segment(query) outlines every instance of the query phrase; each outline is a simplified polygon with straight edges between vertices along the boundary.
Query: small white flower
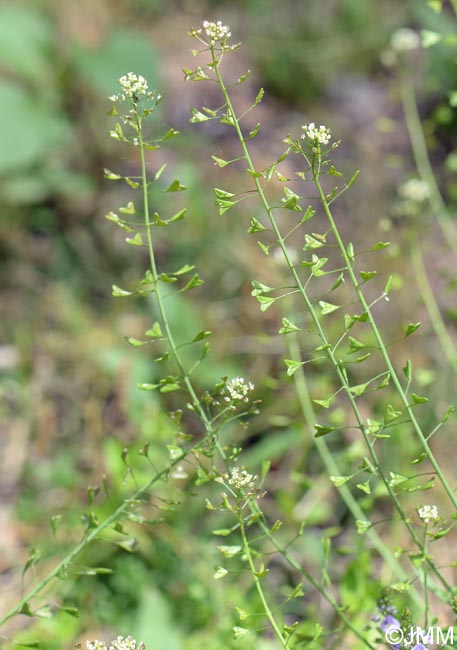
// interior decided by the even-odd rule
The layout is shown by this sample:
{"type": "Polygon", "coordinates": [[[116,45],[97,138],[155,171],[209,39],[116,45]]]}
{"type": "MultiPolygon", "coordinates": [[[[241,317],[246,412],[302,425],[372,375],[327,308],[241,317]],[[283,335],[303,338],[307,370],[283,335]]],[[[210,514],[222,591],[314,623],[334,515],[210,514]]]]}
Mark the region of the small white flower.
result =
{"type": "Polygon", "coordinates": [[[404,183],[399,189],[400,195],[405,199],[412,201],[416,203],[420,203],[426,200],[430,195],[430,190],[429,186],[427,182],[423,180],[415,178],[412,178],[404,183]]]}
{"type": "Polygon", "coordinates": [[[314,122],[312,122],[307,125],[302,126],[303,133],[301,137],[303,139],[309,139],[314,144],[325,145],[329,144],[331,137],[331,133],[330,129],[323,125],[316,127],[314,122]]]}
{"type": "Polygon", "coordinates": [[[106,644],[100,641],[96,640],[91,642],[90,641],[86,641],[86,650],[107,650],[106,644]]]}
{"type": "Polygon", "coordinates": [[[245,468],[234,467],[231,474],[230,478],[228,479],[228,483],[238,489],[241,489],[246,487],[252,489],[255,487],[255,481],[257,477],[247,472],[245,468]]]}
{"type": "Polygon", "coordinates": [[[148,84],[145,78],[132,72],[129,72],[118,79],[121,88],[121,92],[117,94],[111,95],[108,99],[113,102],[125,102],[127,99],[137,101],[142,96],[146,96],[150,98],[154,97],[154,93],[148,90],[148,84]]]}
{"type": "Polygon", "coordinates": [[[400,28],[393,33],[390,40],[390,43],[393,50],[399,53],[406,52],[420,48],[421,42],[419,34],[410,28],[400,28]]]}
{"type": "Polygon", "coordinates": [[[249,392],[254,390],[254,385],[250,382],[246,383],[243,377],[236,377],[226,382],[225,388],[222,392],[223,394],[228,393],[224,398],[226,402],[243,402],[247,403],[249,400],[248,396],[249,392]]]}
{"type": "Polygon", "coordinates": [[[206,20],[203,22],[203,26],[209,39],[212,44],[223,41],[231,36],[230,27],[222,24],[220,20],[216,22],[211,22],[206,20]]]}
{"type": "Polygon", "coordinates": [[[418,514],[420,518],[425,522],[423,523],[429,523],[430,520],[434,520],[438,518],[439,514],[438,509],[436,505],[422,505],[418,510],[418,514]]]}

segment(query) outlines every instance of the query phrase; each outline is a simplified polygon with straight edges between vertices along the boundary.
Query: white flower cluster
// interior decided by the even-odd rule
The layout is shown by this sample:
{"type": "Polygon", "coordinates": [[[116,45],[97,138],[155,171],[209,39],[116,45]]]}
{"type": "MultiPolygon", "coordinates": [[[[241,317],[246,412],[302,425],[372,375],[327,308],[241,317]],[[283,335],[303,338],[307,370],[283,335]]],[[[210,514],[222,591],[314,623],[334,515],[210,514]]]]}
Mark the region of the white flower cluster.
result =
{"type": "Polygon", "coordinates": [[[130,72],[119,79],[119,83],[121,87],[121,92],[117,94],[110,96],[109,99],[114,102],[119,101],[125,101],[128,99],[137,99],[141,96],[146,96],[150,97],[154,94],[148,91],[148,84],[144,77],[131,72],[130,72]]]}
{"type": "Polygon", "coordinates": [[[421,42],[419,34],[410,28],[400,28],[393,33],[390,40],[390,45],[395,52],[400,53],[417,49],[421,46],[421,42]]]}
{"type": "MultiPolygon", "coordinates": [[[[225,388],[228,394],[224,398],[226,402],[243,402],[247,403],[249,400],[248,396],[249,392],[254,390],[254,385],[250,382],[246,383],[243,377],[236,377],[226,382],[225,388]]],[[[225,389],[221,392],[225,393],[225,389]]]]}
{"type": "Polygon", "coordinates": [[[247,488],[254,489],[257,476],[251,474],[247,472],[245,468],[234,467],[231,472],[231,476],[227,479],[229,484],[234,486],[236,489],[240,489],[247,488]]]}
{"type": "Polygon", "coordinates": [[[86,641],[86,650],[146,650],[145,644],[141,642],[138,646],[136,641],[133,637],[129,636],[125,638],[119,635],[117,638],[111,641],[109,647],[103,642],[97,640],[93,641],[86,641]]]}
{"type": "Polygon", "coordinates": [[[437,506],[433,505],[422,505],[418,510],[418,515],[425,523],[429,523],[430,520],[434,520],[438,518],[439,514],[437,506]]]}
{"type": "Polygon", "coordinates": [[[316,127],[314,122],[312,122],[307,125],[302,126],[303,133],[301,137],[303,139],[307,139],[311,140],[314,144],[327,145],[330,141],[331,137],[331,133],[330,129],[323,125],[316,127]]]}
{"type": "Polygon", "coordinates": [[[231,37],[230,27],[226,25],[223,25],[221,21],[211,22],[206,20],[203,22],[203,26],[209,39],[212,45],[218,42],[221,42],[225,39],[231,37]]]}
{"type": "Polygon", "coordinates": [[[420,203],[426,200],[430,195],[430,190],[429,186],[427,182],[419,179],[414,178],[407,181],[400,187],[399,192],[401,196],[405,199],[412,201],[416,203],[420,203]]]}

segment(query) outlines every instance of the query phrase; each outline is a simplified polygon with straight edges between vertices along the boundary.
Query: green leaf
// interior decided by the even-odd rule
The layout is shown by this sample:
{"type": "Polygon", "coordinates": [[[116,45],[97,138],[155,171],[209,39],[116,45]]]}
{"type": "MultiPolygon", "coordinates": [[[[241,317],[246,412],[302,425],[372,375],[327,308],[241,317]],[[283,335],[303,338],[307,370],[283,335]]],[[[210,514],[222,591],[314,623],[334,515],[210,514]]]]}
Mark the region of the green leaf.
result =
{"type": "Polygon", "coordinates": [[[421,40],[422,47],[427,48],[434,46],[442,40],[442,35],[434,31],[429,30],[425,29],[420,30],[421,40]]]}
{"type": "Polygon", "coordinates": [[[378,242],[369,249],[371,251],[375,251],[383,249],[391,245],[391,243],[389,242],[378,242]]]}
{"type": "Polygon", "coordinates": [[[192,339],[191,343],[201,341],[211,336],[212,332],[207,330],[200,330],[197,335],[192,339]]]}
{"type": "Polygon", "coordinates": [[[168,223],[170,223],[182,220],[183,219],[186,212],[187,212],[187,208],[183,208],[176,213],[170,218],[166,221],[168,225],[168,223]]]}
{"type": "MultiPolygon", "coordinates": [[[[255,137],[258,133],[260,129],[261,126],[260,123],[257,123],[255,127],[250,131],[248,135],[245,139],[251,139],[255,137]]],[[[263,175],[259,173],[260,177],[261,176],[263,175]]]]}
{"type": "Polygon", "coordinates": [[[195,265],[184,264],[180,269],[173,273],[173,275],[178,276],[183,275],[191,271],[195,268],[195,265]]]}
{"type": "Polygon", "coordinates": [[[267,230],[267,228],[260,223],[254,216],[250,220],[250,226],[248,230],[246,231],[250,234],[252,233],[261,232],[267,230]]]}
{"type": "Polygon", "coordinates": [[[284,192],[285,196],[282,200],[283,207],[289,210],[301,212],[301,208],[298,202],[301,197],[288,188],[284,186],[284,192]]]}
{"type": "Polygon", "coordinates": [[[332,482],[335,487],[340,487],[344,485],[353,478],[352,474],[351,476],[329,476],[330,481],[332,482]]]}
{"type": "Polygon", "coordinates": [[[112,284],[112,295],[115,297],[121,297],[128,296],[132,295],[132,292],[124,290],[116,285],[112,284]]]}
{"type": "Polygon", "coordinates": [[[408,382],[410,382],[412,377],[412,365],[410,360],[408,359],[405,366],[404,366],[402,370],[408,382]]]}
{"type": "Polygon", "coordinates": [[[452,406],[450,406],[446,411],[440,421],[440,424],[444,424],[454,412],[455,410],[456,409],[452,406]]]}
{"type": "Polygon", "coordinates": [[[437,13],[441,13],[442,10],[443,0],[427,0],[427,5],[433,10],[437,13]]]}
{"type": "Polygon", "coordinates": [[[369,280],[377,275],[377,272],[375,271],[366,272],[364,271],[360,271],[360,275],[363,281],[365,282],[369,280]]]}
{"type": "Polygon", "coordinates": [[[229,162],[217,157],[213,155],[211,157],[214,162],[214,164],[222,168],[229,164],[229,162]]]}
{"type": "Polygon", "coordinates": [[[264,293],[268,293],[274,290],[270,287],[258,281],[254,280],[251,283],[253,287],[253,291],[252,289],[251,295],[255,297],[264,293]]]}
{"type": "Polygon", "coordinates": [[[121,179],[121,176],[118,174],[113,172],[107,168],[104,168],[103,170],[104,174],[104,178],[108,179],[109,180],[117,180],[121,179]]]}
{"type": "Polygon", "coordinates": [[[206,115],[197,109],[196,108],[192,108],[191,110],[192,116],[189,121],[191,122],[189,123],[198,123],[207,121],[211,118],[206,115]]]}
{"type": "Polygon", "coordinates": [[[366,348],[366,345],[352,336],[349,336],[348,338],[350,351],[352,352],[356,352],[362,349],[366,348]]]}
{"type": "Polygon", "coordinates": [[[319,306],[321,307],[321,311],[322,315],[326,315],[331,313],[339,309],[341,307],[321,300],[320,302],[319,300],[319,306]]]}
{"type": "Polygon", "coordinates": [[[179,180],[175,179],[169,186],[165,191],[166,192],[178,192],[183,191],[187,189],[186,186],[182,185],[179,180]]]}
{"type": "Polygon", "coordinates": [[[132,215],[136,214],[136,212],[134,204],[131,200],[125,207],[120,207],[119,210],[122,213],[132,215]]]}
{"type": "Polygon", "coordinates": [[[180,390],[181,390],[181,388],[178,384],[174,383],[167,383],[160,387],[160,393],[164,393],[162,394],[173,392],[180,390]]]}
{"type": "Polygon", "coordinates": [[[228,574],[228,572],[224,567],[220,566],[218,566],[213,576],[213,578],[217,580],[220,579],[224,577],[228,574]]]}
{"type": "Polygon", "coordinates": [[[336,427],[320,425],[318,424],[314,424],[315,432],[314,437],[317,438],[324,436],[337,430],[337,428],[336,427]]]}
{"type": "Polygon", "coordinates": [[[311,207],[313,206],[308,206],[303,215],[301,219],[300,223],[303,224],[312,218],[316,213],[316,211],[311,207]]]}
{"type": "Polygon", "coordinates": [[[154,322],[153,326],[145,332],[145,335],[151,338],[162,338],[163,336],[161,326],[159,322],[154,322]]]}
{"type": "Polygon", "coordinates": [[[363,492],[368,495],[372,494],[371,493],[371,489],[368,481],[365,481],[367,482],[357,484],[356,487],[363,492]]]}
{"type": "Polygon", "coordinates": [[[127,244],[140,247],[143,246],[143,241],[141,233],[138,232],[133,238],[126,238],[125,240],[127,244]]]}
{"type": "Polygon", "coordinates": [[[145,341],[142,341],[135,338],[126,336],[125,339],[129,344],[135,347],[139,347],[147,344],[149,342],[145,341]]]}
{"type": "Polygon", "coordinates": [[[384,418],[384,424],[388,424],[399,418],[402,414],[402,412],[396,410],[389,404],[386,410],[386,412],[384,418]]]}
{"type": "Polygon", "coordinates": [[[237,626],[234,626],[232,629],[234,637],[234,639],[237,639],[249,633],[249,631],[248,629],[237,626]]]}
{"type": "Polygon", "coordinates": [[[128,177],[124,177],[125,182],[133,189],[137,189],[140,185],[140,183],[136,181],[135,181],[128,177]]]}
{"type": "Polygon", "coordinates": [[[258,241],[257,242],[258,245],[266,256],[269,256],[269,250],[270,246],[268,245],[264,245],[262,242],[258,241]]]}
{"type": "Polygon", "coordinates": [[[267,296],[259,295],[255,297],[260,304],[260,308],[262,312],[266,311],[276,300],[276,298],[267,296]]]}
{"type": "Polygon", "coordinates": [[[418,322],[414,324],[413,323],[409,323],[406,329],[404,337],[406,338],[416,331],[421,325],[421,324],[422,323],[418,322]]]}
{"type": "Polygon", "coordinates": [[[284,362],[287,367],[287,376],[291,376],[305,363],[299,361],[288,359],[284,359],[284,362]]]}
{"type": "Polygon", "coordinates": [[[260,88],[259,92],[258,93],[254,102],[254,106],[258,105],[261,102],[265,92],[263,88],[260,88]]]}
{"type": "Polygon", "coordinates": [[[195,273],[193,276],[183,288],[181,291],[184,292],[192,289],[202,285],[204,284],[204,282],[200,277],[198,273],[195,273]]]}
{"type": "Polygon", "coordinates": [[[371,528],[372,524],[368,521],[360,520],[356,520],[356,525],[358,534],[362,535],[364,534],[371,528]]]}
{"type": "Polygon", "coordinates": [[[164,170],[166,169],[167,165],[165,162],[157,171],[155,174],[154,179],[157,180],[160,178],[164,170]]]}
{"type": "Polygon", "coordinates": [[[293,332],[300,331],[301,328],[298,327],[286,318],[282,318],[282,326],[277,333],[282,334],[287,334],[293,332]]]}
{"type": "Polygon", "coordinates": [[[428,402],[428,398],[426,397],[420,396],[415,393],[412,393],[412,398],[415,405],[422,404],[428,402]]]}
{"type": "Polygon", "coordinates": [[[313,399],[313,402],[318,405],[326,409],[330,407],[331,402],[331,398],[327,398],[329,399],[321,400],[317,399],[313,399]]]}
{"type": "Polygon", "coordinates": [[[350,387],[350,391],[353,395],[357,397],[363,395],[363,394],[368,386],[368,381],[367,383],[363,383],[355,386],[350,387]]]}
{"type": "Polygon", "coordinates": [[[240,545],[218,545],[217,548],[226,558],[231,558],[238,554],[242,551],[242,546],[240,545]]]}

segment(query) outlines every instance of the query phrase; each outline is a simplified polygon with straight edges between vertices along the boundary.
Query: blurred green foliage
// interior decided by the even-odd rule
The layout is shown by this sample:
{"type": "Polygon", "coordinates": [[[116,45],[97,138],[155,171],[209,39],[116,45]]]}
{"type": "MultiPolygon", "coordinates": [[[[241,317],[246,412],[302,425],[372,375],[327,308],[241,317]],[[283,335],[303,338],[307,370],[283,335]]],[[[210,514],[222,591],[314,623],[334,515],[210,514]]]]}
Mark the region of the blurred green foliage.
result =
{"type": "MultiPolygon", "coordinates": [[[[106,96],[115,91],[117,78],[130,69],[148,78],[151,87],[169,88],[175,105],[165,104],[159,119],[169,123],[168,110],[179,119],[183,146],[170,149],[171,163],[190,188],[191,213],[183,238],[159,241],[161,260],[196,261],[207,283],[192,300],[176,295],[170,303],[177,336],[183,340],[206,328],[219,332],[212,361],[196,375],[203,390],[223,376],[250,373],[265,404],[244,438],[246,462],[258,467],[266,457],[273,462],[269,516],[285,520],[284,539],[305,517],[311,522],[298,549],[304,563],[322,562],[321,531],[336,528],[336,545],[357,550],[358,540],[338,537],[346,514],[320,477],[321,467],[287,388],[278,345],[269,337],[277,323],[259,315],[248,284],[263,261],[243,240],[249,213],[223,221],[216,214],[210,188],[217,173],[195,148],[213,134],[188,133],[186,102],[174,89],[181,62],[169,53],[186,51],[184,30],[221,10],[249,48],[248,61],[261,85],[269,88],[273,111],[264,115],[265,131],[277,128],[277,114],[286,126],[299,113],[328,114],[348,132],[346,148],[358,157],[357,125],[350,124],[351,102],[342,116],[331,97],[342,76],[373,81],[388,93],[390,80],[378,61],[394,27],[410,23],[432,29],[448,29],[440,18],[414,4],[357,0],[277,3],[269,0],[197,3],[156,1],[83,3],[77,8],[52,0],[39,2],[4,2],[0,8],[0,190],[1,316],[4,327],[0,361],[12,350],[18,355],[1,364],[2,415],[7,425],[20,422],[27,433],[17,449],[23,459],[13,487],[20,538],[15,558],[22,562],[25,549],[40,543],[49,555],[54,547],[48,522],[53,515],[63,514],[64,546],[78,540],[88,485],[99,485],[105,473],[111,489],[109,500],[100,493],[95,505],[105,515],[149,469],[137,451],[149,441],[153,463],[161,463],[172,432],[162,404],[153,395],[136,390],[136,382],[154,380],[154,369],[141,351],[128,349],[123,337],[142,330],[151,319],[150,304],[137,302],[120,305],[110,297],[110,285],[127,283],[143,269],[144,257],[133,257],[102,216],[123,198],[102,180],[103,166],[133,168],[137,163],[107,143],[106,96]],[[121,457],[123,447],[130,447],[134,478],[127,476],[121,457]]],[[[164,522],[148,528],[131,527],[138,539],[138,552],[130,554],[111,541],[87,549],[80,565],[108,567],[114,572],[62,583],[63,604],[80,608],[81,619],[61,611],[14,635],[21,640],[39,638],[49,650],[71,646],[77,637],[90,630],[133,633],[155,649],[192,650],[204,644],[216,649],[234,647],[231,628],[236,617],[227,602],[255,609],[257,597],[249,586],[244,591],[212,578],[218,557],[211,532],[215,524],[187,484],[164,488],[163,498],[181,502],[164,513],[164,522]]],[[[454,50],[435,50],[426,86],[423,90],[423,110],[436,143],[438,163],[456,153],[439,145],[456,131],[455,117],[440,119],[438,96],[455,88],[454,50]]],[[[370,553],[364,552],[356,563],[341,561],[342,589],[345,601],[369,609],[376,597],[376,583],[370,579],[370,553]]],[[[384,177],[379,157],[368,158],[358,163],[383,189],[393,186],[389,170],[384,177]]],[[[351,467],[360,452],[355,442],[332,449],[345,467],[351,467]]],[[[309,594],[300,605],[304,635],[319,612],[309,594]]],[[[315,393],[331,394],[333,379],[321,376],[318,366],[310,375],[315,393]]],[[[418,364],[433,372],[434,349],[415,351],[418,364]]],[[[293,586],[293,577],[278,565],[278,583],[293,586]]],[[[354,207],[349,230],[368,217],[354,207]]],[[[410,443],[407,435],[390,453],[400,454],[410,443]]],[[[359,204],[371,205],[370,183],[359,204]]],[[[384,412],[387,404],[373,402],[374,416],[384,412]]],[[[403,272],[401,256],[386,263],[403,272]]],[[[232,146],[216,135],[215,149],[232,146]]],[[[451,391],[445,377],[434,390],[451,391]]],[[[345,418],[337,408],[333,415],[335,426],[345,418]]],[[[237,649],[251,646],[244,637],[236,642],[237,649]]],[[[380,201],[380,214],[390,204],[380,201]]],[[[261,648],[273,647],[266,637],[261,648]]],[[[171,397],[167,407],[178,407],[171,397]]]]}

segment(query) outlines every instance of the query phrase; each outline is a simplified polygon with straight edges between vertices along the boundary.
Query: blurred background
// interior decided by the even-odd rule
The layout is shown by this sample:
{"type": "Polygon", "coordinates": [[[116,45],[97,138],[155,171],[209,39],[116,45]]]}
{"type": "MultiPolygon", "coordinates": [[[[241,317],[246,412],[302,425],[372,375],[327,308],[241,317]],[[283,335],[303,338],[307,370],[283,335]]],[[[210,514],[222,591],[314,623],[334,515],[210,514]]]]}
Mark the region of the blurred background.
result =
{"type": "MultiPolygon", "coordinates": [[[[335,153],[336,164],[348,178],[360,167],[362,177],[336,207],[346,239],[359,248],[383,239],[397,243],[370,263],[380,270],[381,280],[394,274],[393,310],[378,315],[391,339],[407,321],[424,321],[419,338],[393,355],[400,368],[409,354],[438,411],[447,405],[456,387],[416,287],[407,245],[420,239],[433,288],[453,338],[457,314],[454,262],[426,206],[411,217],[398,209],[400,185],[416,174],[399,95],[401,75],[389,51],[391,35],[400,27],[448,32],[452,27],[451,14],[437,15],[423,1],[369,0],[181,0],[3,0],[0,4],[0,393],[1,397],[0,478],[0,611],[8,611],[20,595],[22,566],[41,549],[40,576],[52,565],[56,550],[50,518],[62,515],[63,545],[79,540],[81,515],[87,508],[87,486],[99,487],[105,474],[110,485],[112,502],[99,495],[101,517],[133,486],[120,455],[127,446],[134,456],[149,441],[159,466],[173,430],[156,395],[137,391],[135,383],[152,379],[148,356],[127,346],[124,336],[140,336],[152,321],[148,301],[112,299],[111,285],[127,286],[144,272],[145,256],[130,247],[103,215],[132,199],[131,189],[103,179],[104,166],[121,173],[138,167],[134,152],[110,140],[107,96],[117,92],[117,79],[129,70],[145,76],[164,96],[157,115],[157,130],[173,127],[182,133],[159,155],[187,187],[188,217],[177,230],[166,229],[157,242],[160,266],[195,263],[206,284],[194,292],[174,296],[171,317],[182,340],[206,328],[216,333],[211,359],[197,377],[203,391],[223,376],[244,375],[254,382],[264,406],[249,428],[245,461],[256,468],[265,457],[273,459],[272,499],[267,505],[272,521],[281,517],[291,529],[306,516],[312,523],[304,562],[320,562],[319,530],[343,526],[347,514],[314,458],[310,431],[305,436],[290,384],[284,383],[283,342],[276,337],[279,312],[261,314],[251,294],[251,279],[275,284],[275,266],[266,267],[263,254],[245,234],[253,207],[240,208],[220,217],[214,204],[212,187],[236,188],[238,169],[214,167],[210,155],[227,158],[239,155],[230,131],[221,125],[189,125],[190,107],[219,104],[215,89],[183,81],[182,68],[195,66],[187,31],[205,19],[221,19],[244,46],[224,63],[229,78],[253,70],[237,101],[245,110],[263,85],[267,94],[250,121],[263,125],[252,145],[258,168],[269,164],[284,150],[283,138],[311,120],[328,125],[342,145],[335,153]]],[[[184,489],[178,493],[186,508],[170,506],[160,527],[137,529],[138,551],[130,554],[117,543],[97,544],[80,557],[79,578],[59,583],[59,600],[48,610],[49,594],[37,604],[41,619],[16,618],[5,631],[24,641],[40,638],[48,649],[70,647],[79,639],[132,633],[156,650],[182,650],[210,642],[212,648],[232,647],[232,601],[241,606],[253,596],[212,582],[213,566],[219,561],[201,501],[184,489]],[[113,574],[84,575],[86,566],[109,567],[113,574]]],[[[404,62],[402,74],[416,85],[422,123],[443,194],[452,206],[457,198],[455,139],[457,123],[447,99],[456,82],[455,46],[423,49],[404,62]]],[[[347,591],[363,599],[373,592],[369,554],[355,574],[348,566],[347,591]]],[[[312,392],[324,395],[332,391],[332,379],[316,371],[309,376],[312,392]]],[[[319,604],[310,596],[305,605],[311,621],[319,604]]],[[[343,463],[352,461],[348,450],[334,443],[343,463]]],[[[147,478],[149,469],[139,463],[136,480],[147,478]]],[[[430,406],[426,421],[437,415],[430,406]]]]}

